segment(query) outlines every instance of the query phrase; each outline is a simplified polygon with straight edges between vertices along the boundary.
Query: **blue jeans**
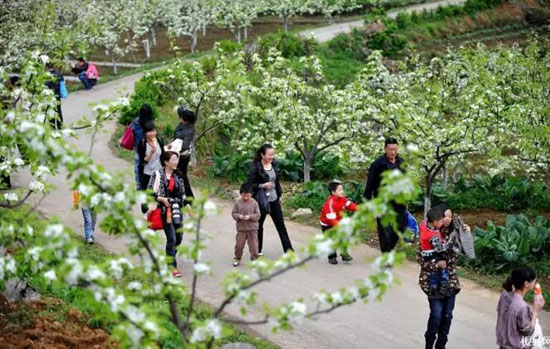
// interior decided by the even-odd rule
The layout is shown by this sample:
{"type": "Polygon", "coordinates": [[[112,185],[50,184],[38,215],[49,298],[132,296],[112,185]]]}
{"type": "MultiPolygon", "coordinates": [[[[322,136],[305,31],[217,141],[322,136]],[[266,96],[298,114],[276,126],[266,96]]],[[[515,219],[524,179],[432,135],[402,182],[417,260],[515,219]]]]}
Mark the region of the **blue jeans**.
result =
{"type": "Polygon", "coordinates": [[[85,89],[89,90],[97,83],[97,79],[88,79],[86,75],[86,72],[84,71],[79,74],[79,78],[84,85],[85,89]]]}
{"type": "Polygon", "coordinates": [[[87,208],[82,208],[81,210],[83,215],[84,221],[84,231],[85,239],[92,238],[93,238],[93,234],[95,229],[96,221],[96,214],[91,210],[87,208]]]}
{"type": "Polygon", "coordinates": [[[452,292],[451,296],[440,299],[428,299],[430,307],[430,313],[425,336],[426,344],[425,348],[430,349],[434,348],[434,342],[436,349],[444,349],[447,342],[453,316],[453,309],[454,311],[456,293],[452,292]]]}
{"type": "Polygon", "coordinates": [[[444,285],[448,288],[450,280],[450,275],[448,269],[446,268],[442,268],[444,269],[439,269],[436,271],[430,274],[429,281],[431,291],[434,292],[440,289],[440,287],[444,285]]]}

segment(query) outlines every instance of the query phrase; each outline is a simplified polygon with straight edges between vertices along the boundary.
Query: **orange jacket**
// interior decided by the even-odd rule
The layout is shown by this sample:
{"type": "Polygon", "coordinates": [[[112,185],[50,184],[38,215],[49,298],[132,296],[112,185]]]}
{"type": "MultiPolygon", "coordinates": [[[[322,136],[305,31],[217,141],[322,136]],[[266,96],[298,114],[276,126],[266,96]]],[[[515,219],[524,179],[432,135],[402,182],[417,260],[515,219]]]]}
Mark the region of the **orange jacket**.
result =
{"type": "Polygon", "coordinates": [[[342,218],[342,212],[347,210],[348,211],[356,212],[357,205],[345,197],[340,198],[331,194],[326,201],[321,211],[320,223],[324,226],[336,226],[342,218]]]}

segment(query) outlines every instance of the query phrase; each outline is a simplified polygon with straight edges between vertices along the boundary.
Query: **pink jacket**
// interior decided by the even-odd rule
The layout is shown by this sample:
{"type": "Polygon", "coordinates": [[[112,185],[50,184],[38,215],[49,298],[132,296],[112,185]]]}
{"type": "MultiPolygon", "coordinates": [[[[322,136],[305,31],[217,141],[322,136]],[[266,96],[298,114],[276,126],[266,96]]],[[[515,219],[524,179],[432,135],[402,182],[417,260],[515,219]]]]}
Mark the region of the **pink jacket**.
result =
{"type": "Polygon", "coordinates": [[[91,63],[89,63],[86,72],[86,77],[89,79],[94,79],[99,80],[99,73],[95,65],[91,63]]]}

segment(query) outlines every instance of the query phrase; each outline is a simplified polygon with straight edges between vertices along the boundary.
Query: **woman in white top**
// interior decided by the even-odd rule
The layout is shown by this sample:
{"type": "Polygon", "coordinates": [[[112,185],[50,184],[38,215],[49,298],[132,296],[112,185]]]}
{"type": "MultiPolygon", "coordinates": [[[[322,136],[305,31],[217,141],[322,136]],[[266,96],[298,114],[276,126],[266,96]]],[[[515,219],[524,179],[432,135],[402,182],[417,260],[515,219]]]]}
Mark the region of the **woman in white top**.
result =
{"type": "Polygon", "coordinates": [[[137,147],[139,158],[139,164],[138,168],[140,180],[140,188],[147,188],[151,176],[162,167],[160,160],[161,157],[164,152],[163,142],[157,138],[156,130],[153,121],[147,121],[144,127],[145,137],[140,142],[137,147]]]}

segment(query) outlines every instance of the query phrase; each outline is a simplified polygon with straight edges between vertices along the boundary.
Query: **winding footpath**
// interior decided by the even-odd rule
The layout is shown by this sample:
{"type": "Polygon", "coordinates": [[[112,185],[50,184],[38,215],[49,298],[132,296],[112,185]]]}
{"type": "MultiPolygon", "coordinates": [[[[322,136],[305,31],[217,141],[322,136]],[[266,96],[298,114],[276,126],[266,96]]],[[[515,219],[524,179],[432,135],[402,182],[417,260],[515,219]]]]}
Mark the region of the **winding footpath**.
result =
{"type": "MultiPolygon", "coordinates": [[[[417,284],[419,268],[415,263],[408,262],[394,272],[403,285],[392,286],[382,301],[370,304],[356,304],[338,309],[330,314],[302,322],[292,332],[272,333],[267,326],[253,326],[252,331],[283,348],[304,348],[308,349],[335,348],[422,348],[429,309],[427,300],[417,284]]],[[[353,250],[354,261],[350,264],[329,265],[325,260],[314,260],[304,268],[292,271],[258,287],[259,305],[252,309],[246,320],[261,319],[262,303],[267,302],[273,305],[311,295],[316,291],[323,288],[329,291],[353,284],[355,279],[362,279],[372,271],[365,260],[379,255],[379,251],[366,245],[360,245],[353,250]]],[[[495,338],[496,310],[499,294],[462,278],[462,292],[458,295],[448,348],[495,348],[495,338]]],[[[202,260],[211,264],[214,275],[199,278],[198,295],[201,300],[215,306],[223,300],[221,281],[225,273],[233,269],[232,264],[235,228],[230,214],[231,202],[216,200],[222,214],[206,219],[204,226],[210,237],[202,260]]],[[[63,103],[63,111],[67,125],[73,123],[85,115],[93,115],[89,104],[113,99],[132,92],[134,84],[143,74],[138,74],[96,86],[93,91],[79,91],[71,94],[63,103]]],[[[39,210],[50,217],[57,216],[66,225],[83,236],[81,212],[73,210],[65,172],[51,179],[56,189],[41,202],[39,210]]],[[[114,120],[107,125],[106,131],[97,135],[92,155],[93,159],[110,171],[124,173],[129,183],[133,183],[133,164],[116,157],[108,147],[108,142],[116,126],[114,120]]],[[[300,249],[319,229],[287,221],[289,233],[295,247],[300,249]]],[[[126,240],[96,231],[96,242],[107,250],[117,255],[127,254],[126,240]]],[[[265,258],[278,258],[282,252],[279,240],[272,222],[267,220],[265,235],[265,258]]],[[[79,139],[73,141],[75,147],[87,152],[90,142],[90,135],[82,132],[79,139]]],[[[182,282],[190,283],[192,263],[181,259],[180,266],[184,274],[182,282]]],[[[546,312],[540,317],[544,333],[550,333],[550,316],[546,312]]],[[[239,309],[231,305],[227,310],[227,315],[239,317],[239,309]]],[[[23,172],[15,181],[16,185],[26,183],[27,176],[23,172]]],[[[321,29],[328,34],[329,27],[321,29]]]]}

